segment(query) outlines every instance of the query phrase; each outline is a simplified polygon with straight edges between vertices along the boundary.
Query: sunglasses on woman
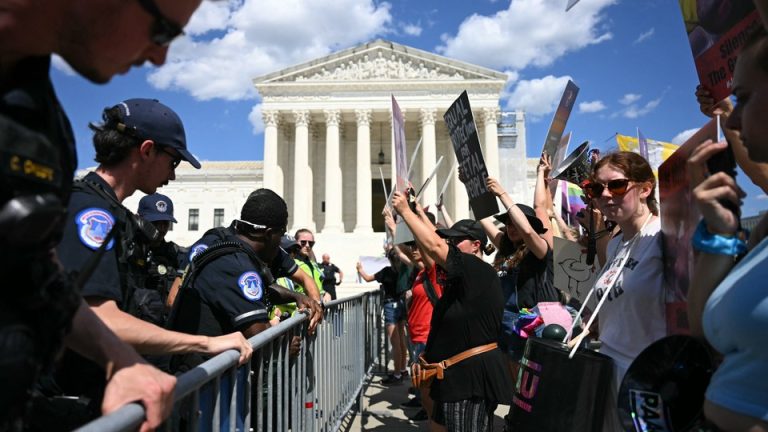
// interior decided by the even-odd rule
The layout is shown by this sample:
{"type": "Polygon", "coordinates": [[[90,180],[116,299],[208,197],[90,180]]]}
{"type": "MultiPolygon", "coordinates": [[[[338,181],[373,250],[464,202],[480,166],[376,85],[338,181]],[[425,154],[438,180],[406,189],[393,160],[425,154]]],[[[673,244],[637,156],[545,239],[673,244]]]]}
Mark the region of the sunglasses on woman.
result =
{"type": "Polygon", "coordinates": [[[603,193],[606,187],[612,196],[622,196],[627,193],[631,180],[627,179],[615,179],[607,182],[608,183],[603,183],[592,181],[584,186],[583,189],[589,198],[599,198],[603,193]]]}
{"type": "Polygon", "coordinates": [[[315,244],[315,241],[305,240],[298,241],[302,247],[304,246],[308,246],[312,249],[315,244]]]}

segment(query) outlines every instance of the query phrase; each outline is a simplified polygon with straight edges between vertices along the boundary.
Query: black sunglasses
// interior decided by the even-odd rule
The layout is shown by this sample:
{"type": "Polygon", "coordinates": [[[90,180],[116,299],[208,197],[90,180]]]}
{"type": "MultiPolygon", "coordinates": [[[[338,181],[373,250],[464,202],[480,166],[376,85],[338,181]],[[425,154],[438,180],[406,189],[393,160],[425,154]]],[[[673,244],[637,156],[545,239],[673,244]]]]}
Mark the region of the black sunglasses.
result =
{"type": "Polygon", "coordinates": [[[615,179],[604,184],[598,182],[592,181],[584,186],[583,189],[589,198],[597,198],[602,196],[604,190],[607,188],[611,195],[616,196],[622,196],[627,193],[631,180],[627,179],[615,179]]]}
{"type": "Polygon", "coordinates": [[[152,42],[159,46],[167,46],[177,37],[184,33],[181,26],[164,16],[158,7],[154,0],[137,0],[143,9],[155,19],[151,29],[150,38],[152,42]]]}
{"type": "Polygon", "coordinates": [[[251,235],[256,234],[262,231],[272,231],[272,234],[278,235],[282,237],[285,233],[288,227],[269,227],[265,225],[257,224],[252,223],[241,219],[235,219],[234,222],[234,228],[239,232],[243,233],[247,235],[251,235]]]}
{"type": "Polygon", "coordinates": [[[307,246],[307,245],[311,248],[315,245],[315,241],[305,240],[304,240],[299,241],[299,242],[301,246],[307,246]]]}
{"type": "Polygon", "coordinates": [[[175,169],[179,166],[182,161],[182,160],[181,156],[170,151],[164,146],[160,145],[158,145],[159,150],[168,155],[171,156],[171,169],[175,169]]]}

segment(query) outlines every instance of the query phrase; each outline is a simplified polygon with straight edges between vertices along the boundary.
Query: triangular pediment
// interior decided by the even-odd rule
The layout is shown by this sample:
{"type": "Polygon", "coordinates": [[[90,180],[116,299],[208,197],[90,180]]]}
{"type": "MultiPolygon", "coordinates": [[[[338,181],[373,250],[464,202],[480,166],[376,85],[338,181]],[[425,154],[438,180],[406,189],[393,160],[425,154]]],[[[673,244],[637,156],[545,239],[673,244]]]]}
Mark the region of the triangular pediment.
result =
{"type": "Polygon", "coordinates": [[[383,40],[378,40],[373,42],[337,52],[322,58],[291,67],[254,79],[254,85],[286,83],[300,82],[307,83],[370,82],[413,81],[464,81],[468,80],[507,81],[507,76],[500,72],[441,56],[414,48],[383,40]]]}

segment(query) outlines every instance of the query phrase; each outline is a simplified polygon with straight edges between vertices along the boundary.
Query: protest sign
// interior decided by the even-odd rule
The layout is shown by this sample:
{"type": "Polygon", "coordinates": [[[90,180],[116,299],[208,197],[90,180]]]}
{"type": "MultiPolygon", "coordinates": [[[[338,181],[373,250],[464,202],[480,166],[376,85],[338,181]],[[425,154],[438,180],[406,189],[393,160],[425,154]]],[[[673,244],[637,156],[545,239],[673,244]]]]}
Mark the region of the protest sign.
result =
{"type": "MultiPolygon", "coordinates": [[[[560,143],[559,143],[554,155],[550,155],[551,172],[557,172],[560,165],[566,157],[568,147],[571,139],[572,133],[570,132],[561,138],[560,143]]],[[[551,197],[555,198],[558,182],[549,182],[549,189],[551,197]]]]}
{"type": "Polygon", "coordinates": [[[394,145],[395,151],[396,177],[396,190],[403,192],[406,190],[408,182],[408,172],[406,144],[403,114],[393,94],[391,97],[392,105],[392,121],[394,145]]]}
{"type": "Polygon", "coordinates": [[[673,153],[658,169],[661,222],[663,237],[666,288],[667,327],[670,334],[687,333],[688,328],[686,302],[690,279],[693,268],[693,252],[691,246],[691,240],[700,216],[697,208],[693,203],[692,196],[689,186],[686,163],[689,156],[694,149],[707,139],[716,139],[716,129],[715,120],[711,120],[673,153]]]}
{"type": "Polygon", "coordinates": [[[679,0],[680,6],[700,83],[709,90],[713,98],[718,101],[726,98],[731,94],[732,79],[737,56],[750,33],[762,23],[752,1],[679,0]]]}
{"type": "MultiPolygon", "coordinates": [[[[655,174],[659,177],[657,172],[660,165],[672,155],[680,146],[671,143],[659,141],[651,139],[645,139],[647,155],[646,159],[649,163],[655,174]]],[[[637,137],[616,134],[616,140],[619,150],[640,153],[640,146],[637,137]]]]}
{"type": "Polygon", "coordinates": [[[551,156],[555,155],[557,148],[560,143],[567,122],[575,102],[579,89],[573,82],[569,80],[565,88],[559,104],[553,118],[546,138],[544,144],[542,152],[546,152],[551,156]]]}
{"type": "Polygon", "coordinates": [[[565,11],[567,12],[580,0],[568,0],[565,11]]]}
{"type": "MultiPolygon", "coordinates": [[[[360,256],[359,260],[365,272],[370,275],[373,275],[384,268],[390,265],[389,261],[386,257],[360,256]]],[[[358,275],[358,283],[363,282],[358,275]]]]}
{"type": "MultiPolygon", "coordinates": [[[[566,240],[559,237],[554,237],[554,249],[553,253],[554,273],[554,283],[555,287],[569,294],[578,300],[583,303],[587,295],[594,284],[599,268],[597,264],[590,265],[586,264],[587,258],[586,248],[575,242],[566,240]]],[[[590,299],[587,306],[588,310],[592,311],[596,305],[596,297],[594,294],[590,299]]]]}
{"type": "Polygon", "coordinates": [[[465,186],[468,194],[475,219],[479,220],[497,213],[499,209],[495,196],[487,190],[486,181],[488,174],[481,150],[477,130],[469,103],[467,92],[465,90],[448,109],[444,117],[457,159],[463,173],[466,178],[465,186]]]}

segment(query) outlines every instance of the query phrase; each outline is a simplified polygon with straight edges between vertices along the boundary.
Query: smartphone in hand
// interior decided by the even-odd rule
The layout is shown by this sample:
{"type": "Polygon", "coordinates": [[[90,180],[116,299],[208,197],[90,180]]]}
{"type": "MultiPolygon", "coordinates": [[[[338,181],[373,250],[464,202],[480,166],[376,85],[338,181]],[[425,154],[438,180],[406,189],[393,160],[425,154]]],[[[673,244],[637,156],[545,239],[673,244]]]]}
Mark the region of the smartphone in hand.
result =
{"type": "MultiPolygon", "coordinates": [[[[710,175],[720,172],[724,172],[732,178],[736,178],[736,163],[732,148],[729,142],[725,150],[714,155],[707,161],[707,167],[710,175]]],[[[730,210],[739,218],[741,213],[739,206],[730,201],[721,200],[720,203],[726,208],[730,210]]]]}

